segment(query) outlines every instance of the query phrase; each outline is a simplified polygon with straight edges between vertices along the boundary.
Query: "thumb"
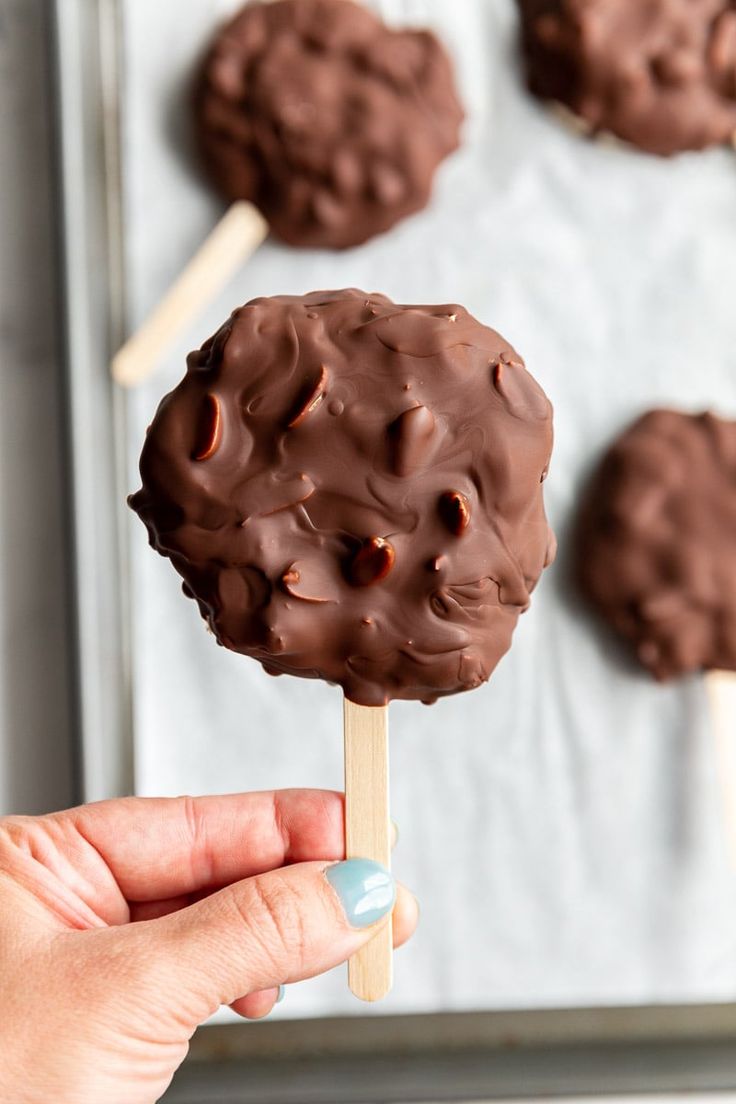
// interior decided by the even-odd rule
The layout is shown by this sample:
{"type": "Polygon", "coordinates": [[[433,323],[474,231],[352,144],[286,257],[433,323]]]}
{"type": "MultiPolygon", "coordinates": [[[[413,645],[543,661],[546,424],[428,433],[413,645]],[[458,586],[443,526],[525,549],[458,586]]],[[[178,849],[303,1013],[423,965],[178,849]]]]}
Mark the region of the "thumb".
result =
{"type": "Polygon", "coordinates": [[[167,917],[130,926],[148,943],[145,956],[150,966],[153,960],[163,1002],[179,1014],[190,1009],[194,1026],[217,1008],[250,993],[301,980],[329,970],[351,956],[374,935],[374,926],[391,912],[396,899],[396,885],[390,872],[378,863],[360,858],[337,863],[312,862],[293,865],[243,880],[167,917]]]}

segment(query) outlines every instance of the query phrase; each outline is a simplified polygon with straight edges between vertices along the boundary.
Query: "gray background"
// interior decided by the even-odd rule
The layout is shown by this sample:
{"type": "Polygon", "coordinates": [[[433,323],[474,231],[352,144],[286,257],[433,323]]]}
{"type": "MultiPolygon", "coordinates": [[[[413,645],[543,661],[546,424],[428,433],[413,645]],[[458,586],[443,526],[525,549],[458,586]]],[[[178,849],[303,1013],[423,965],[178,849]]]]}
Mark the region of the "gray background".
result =
{"type": "Polygon", "coordinates": [[[46,48],[46,6],[42,0],[0,0],[0,361],[0,812],[38,812],[70,804],[73,798],[71,760],[68,673],[66,567],[64,517],[66,506],[62,471],[60,351],[55,280],[54,201],[51,174],[51,121],[50,68],[46,48]]]}

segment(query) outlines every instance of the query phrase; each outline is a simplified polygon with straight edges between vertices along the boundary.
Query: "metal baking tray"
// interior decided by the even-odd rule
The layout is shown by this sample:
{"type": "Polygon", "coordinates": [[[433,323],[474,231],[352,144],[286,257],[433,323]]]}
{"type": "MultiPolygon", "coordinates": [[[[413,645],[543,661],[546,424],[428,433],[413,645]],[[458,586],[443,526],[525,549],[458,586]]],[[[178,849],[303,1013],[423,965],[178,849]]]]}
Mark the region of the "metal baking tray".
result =
{"type": "MultiPolygon", "coordinates": [[[[195,1035],[190,1055],[165,1098],[174,1102],[300,1102],[336,1102],[465,1101],[506,1097],[735,1089],[736,1085],[736,1003],[674,1006],[536,1010],[274,1022],[257,1025],[206,1026],[195,1035]]],[[[134,789],[134,752],[128,623],[128,562],[122,524],[124,405],[110,381],[108,364],[126,329],[120,167],[121,14],[117,0],[53,0],[53,46],[56,63],[60,189],[58,220],[62,243],[69,476],[74,503],[73,526],[75,585],[79,798],[93,800],[128,793],[134,789]]]]}

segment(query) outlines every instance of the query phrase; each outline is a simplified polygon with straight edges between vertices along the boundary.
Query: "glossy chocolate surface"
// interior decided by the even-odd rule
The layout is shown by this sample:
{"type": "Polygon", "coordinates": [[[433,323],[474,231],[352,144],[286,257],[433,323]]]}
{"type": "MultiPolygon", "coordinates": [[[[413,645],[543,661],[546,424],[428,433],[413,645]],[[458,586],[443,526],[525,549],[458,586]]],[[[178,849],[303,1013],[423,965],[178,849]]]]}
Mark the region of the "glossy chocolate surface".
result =
{"type": "Polygon", "coordinates": [[[431,700],[476,686],[487,679],[510,644],[512,631],[555,547],[544,513],[542,487],[552,448],[551,404],[509,344],[457,305],[401,306],[382,296],[353,290],[256,299],[237,310],[213,338],[189,357],[187,376],[161,403],[141,453],[142,488],[130,501],[147,526],[152,546],[171,560],[220,643],[259,660],[267,671],[322,678],[341,685],[350,699],[377,706],[393,698],[431,700]]]}

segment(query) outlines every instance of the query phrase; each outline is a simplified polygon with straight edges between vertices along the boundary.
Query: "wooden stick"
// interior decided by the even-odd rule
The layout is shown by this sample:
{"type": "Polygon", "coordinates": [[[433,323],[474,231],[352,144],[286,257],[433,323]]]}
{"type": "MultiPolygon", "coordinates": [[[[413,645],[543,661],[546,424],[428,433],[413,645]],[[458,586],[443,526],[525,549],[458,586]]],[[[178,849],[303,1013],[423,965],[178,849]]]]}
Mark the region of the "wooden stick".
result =
{"type": "Polygon", "coordinates": [[[733,863],[736,867],[736,673],[725,671],[711,671],[706,676],[706,687],[711,709],[716,758],[729,846],[733,863]]]}
{"type": "Polygon", "coordinates": [[[113,357],[111,371],[115,381],[125,387],[132,387],[146,379],[183,328],[206,307],[262,242],[268,233],[267,223],[253,205],[244,201],[233,203],[150,316],[113,357]]]}
{"type": "MultiPolygon", "coordinates": [[[[367,707],[358,705],[344,698],[344,713],[346,824],[346,858],[371,858],[388,868],[390,864],[389,773],[388,768],[388,707],[367,707]]],[[[389,915],[380,925],[372,939],[348,961],[348,984],[354,995],[363,1000],[376,1001],[387,995],[392,985],[392,923],[389,915]]]]}

